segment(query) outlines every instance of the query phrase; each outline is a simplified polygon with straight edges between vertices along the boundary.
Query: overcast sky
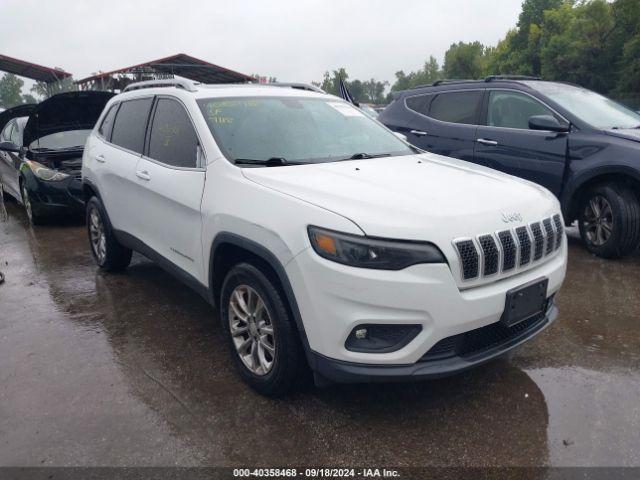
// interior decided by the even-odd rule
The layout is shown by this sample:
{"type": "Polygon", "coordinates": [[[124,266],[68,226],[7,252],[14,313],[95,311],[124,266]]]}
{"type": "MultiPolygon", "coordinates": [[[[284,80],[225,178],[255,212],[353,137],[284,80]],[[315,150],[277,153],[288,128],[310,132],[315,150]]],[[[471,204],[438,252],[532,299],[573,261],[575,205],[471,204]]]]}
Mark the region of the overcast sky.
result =
{"type": "Polygon", "coordinates": [[[441,62],[445,51],[452,42],[477,40],[493,46],[517,21],[521,0],[342,0],[262,0],[192,1],[188,0],[122,1],[3,0],[0,34],[0,53],[51,67],[61,67],[80,79],[100,70],[107,71],[178,53],[185,53],[243,73],[275,76],[278,80],[308,82],[321,79],[324,71],[344,66],[352,78],[386,80],[392,82],[396,71],[401,69],[407,72],[419,68],[431,53],[441,62]]]}

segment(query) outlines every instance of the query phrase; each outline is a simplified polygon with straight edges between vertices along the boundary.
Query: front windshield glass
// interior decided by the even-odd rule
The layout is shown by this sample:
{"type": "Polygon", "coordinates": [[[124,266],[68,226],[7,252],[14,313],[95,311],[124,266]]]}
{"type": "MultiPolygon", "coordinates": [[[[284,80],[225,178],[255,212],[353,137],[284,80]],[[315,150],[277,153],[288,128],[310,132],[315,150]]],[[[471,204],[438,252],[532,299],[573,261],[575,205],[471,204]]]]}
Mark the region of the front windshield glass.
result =
{"type": "Polygon", "coordinates": [[[91,130],[73,130],[60,132],[44,136],[32,142],[29,148],[33,150],[43,149],[52,150],[83,148],[91,130]]]}
{"type": "Polygon", "coordinates": [[[526,82],[531,86],[547,96],[572,114],[589,124],[597,128],[608,129],[625,129],[636,128],[640,126],[640,115],[624,106],[608,98],[586,89],[574,86],[550,82],[526,82]]]}
{"type": "Polygon", "coordinates": [[[412,149],[381,125],[350,104],[336,99],[293,97],[243,97],[239,98],[214,98],[198,100],[200,108],[214,137],[222,151],[230,161],[245,159],[263,161],[274,158],[283,159],[290,163],[317,163],[347,159],[355,155],[361,157],[412,154],[412,149]]]}

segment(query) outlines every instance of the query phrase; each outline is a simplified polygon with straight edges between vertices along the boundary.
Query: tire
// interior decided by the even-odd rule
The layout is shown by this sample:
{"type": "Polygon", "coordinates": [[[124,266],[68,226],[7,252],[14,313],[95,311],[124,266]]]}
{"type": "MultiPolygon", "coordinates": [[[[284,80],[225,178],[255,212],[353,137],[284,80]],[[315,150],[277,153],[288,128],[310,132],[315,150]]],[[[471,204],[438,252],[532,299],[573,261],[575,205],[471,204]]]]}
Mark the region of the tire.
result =
{"type": "Polygon", "coordinates": [[[127,268],[130,263],[132,255],[132,250],[121,245],[116,239],[109,222],[103,205],[99,198],[94,196],[87,202],[86,211],[86,221],[90,247],[91,252],[95,262],[100,268],[106,271],[121,271],[127,268]]]}
{"type": "Polygon", "coordinates": [[[257,267],[248,263],[240,263],[233,267],[226,276],[221,290],[220,314],[224,332],[227,338],[233,360],[243,380],[259,393],[271,397],[277,397],[289,393],[295,388],[305,383],[306,365],[300,339],[282,294],[267,276],[257,267]],[[265,304],[263,309],[252,309],[250,297],[251,291],[265,304]],[[238,314],[244,314],[251,311],[255,314],[253,320],[245,321],[238,314]],[[241,296],[247,305],[247,310],[243,309],[236,295],[241,296]],[[238,347],[248,341],[253,342],[246,348],[238,347]],[[269,345],[274,348],[273,354],[268,350],[269,345]],[[242,332],[242,327],[246,327],[246,331],[242,332]],[[246,353],[243,360],[242,352],[246,353]]]}
{"type": "Polygon", "coordinates": [[[25,208],[26,213],[30,223],[35,226],[42,225],[45,221],[46,217],[38,213],[33,207],[30,197],[28,189],[26,186],[26,181],[22,180],[20,183],[20,188],[22,200],[22,203],[25,208]]]}
{"type": "Polygon", "coordinates": [[[580,201],[579,210],[579,227],[581,237],[587,249],[592,253],[603,258],[613,259],[623,257],[633,252],[640,243],[640,205],[636,193],[625,185],[613,183],[605,183],[596,186],[587,191],[580,201]]]}

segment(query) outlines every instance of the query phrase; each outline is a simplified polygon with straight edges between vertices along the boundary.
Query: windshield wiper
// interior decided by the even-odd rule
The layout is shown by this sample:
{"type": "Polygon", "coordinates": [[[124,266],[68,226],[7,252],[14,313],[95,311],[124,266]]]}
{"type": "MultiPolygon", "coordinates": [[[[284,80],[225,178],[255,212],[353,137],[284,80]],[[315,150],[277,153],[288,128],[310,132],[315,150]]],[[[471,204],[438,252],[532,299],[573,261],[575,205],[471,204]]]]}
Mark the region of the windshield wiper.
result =
{"type": "Polygon", "coordinates": [[[266,160],[258,159],[238,158],[234,159],[234,164],[239,165],[258,165],[270,167],[282,166],[293,165],[300,165],[308,163],[306,162],[294,162],[288,161],[284,158],[280,157],[272,157],[266,160]]]}
{"type": "Polygon", "coordinates": [[[335,160],[336,161],[346,161],[350,160],[369,159],[376,158],[392,156],[391,155],[390,153],[370,154],[364,152],[360,152],[354,154],[349,157],[341,159],[335,160]]]}

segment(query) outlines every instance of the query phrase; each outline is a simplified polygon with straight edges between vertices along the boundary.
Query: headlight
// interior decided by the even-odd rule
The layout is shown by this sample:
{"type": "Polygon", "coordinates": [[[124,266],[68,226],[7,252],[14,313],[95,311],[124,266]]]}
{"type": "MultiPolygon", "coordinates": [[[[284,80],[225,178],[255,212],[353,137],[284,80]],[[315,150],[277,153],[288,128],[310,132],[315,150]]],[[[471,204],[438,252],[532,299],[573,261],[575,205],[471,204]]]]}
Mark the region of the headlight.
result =
{"type": "Polygon", "coordinates": [[[35,175],[39,178],[45,181],[60,181],[65,179],[69,177],[68,174],[51,169],[35,161],[29,160],[25,161],[35,175]]]}
{"type": "Polygon", "coordinates": [[[382,239],[336,232],[312,226],[308,226],[308,232],[311,243],[316,253],[325,258],[343,264],[363,268],[390,270],[400,270],[415,264],[428,263],[446,263],[446,259],[440,250],[432,243],[382,239]]]}

